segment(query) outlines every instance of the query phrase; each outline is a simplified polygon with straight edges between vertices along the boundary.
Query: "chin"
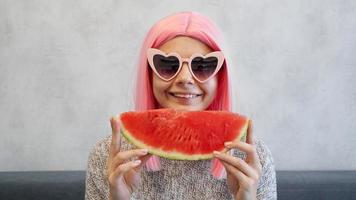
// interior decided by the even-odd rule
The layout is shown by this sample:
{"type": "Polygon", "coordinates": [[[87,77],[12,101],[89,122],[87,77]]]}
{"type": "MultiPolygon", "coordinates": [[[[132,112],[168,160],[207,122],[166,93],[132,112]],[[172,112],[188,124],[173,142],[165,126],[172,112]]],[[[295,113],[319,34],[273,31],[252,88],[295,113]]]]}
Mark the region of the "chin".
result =
{"type": "Polygon", "coordinates": [[[194,105],[195,106],[186,105],[174,104],[176,105],[172,105],[168,107],[173,108],[177,110],[186,111],[199,111],[204,110],[202,106],[194,105]]]}

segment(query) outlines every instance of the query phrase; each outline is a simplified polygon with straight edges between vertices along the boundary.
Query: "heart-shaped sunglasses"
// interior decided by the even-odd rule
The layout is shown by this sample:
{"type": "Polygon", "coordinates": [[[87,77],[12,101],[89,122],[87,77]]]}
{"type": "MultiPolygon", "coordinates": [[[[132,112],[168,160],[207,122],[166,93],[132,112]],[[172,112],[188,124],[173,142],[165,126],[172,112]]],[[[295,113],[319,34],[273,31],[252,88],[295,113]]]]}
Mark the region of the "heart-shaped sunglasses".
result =
{"type": "Polygon", "coordinates": [[[211,52],[204,56],[200,54],[194,54],[189,58],[183,58],[177,53],[170,53],[167,55],[166,53],[154,48],[149,48],[147,51],[147,56],[149,64],[152,69],[156,74],[159,77],[163,80],[168,81],[172,80],[178,74],[182,67],[184,62],[188,63],[189,69],[194,78],[198,81],[202,83],[206,82],[215,75],[216,75],[222,66],[224,59],[224,54],[220,51],[211,52]]]}

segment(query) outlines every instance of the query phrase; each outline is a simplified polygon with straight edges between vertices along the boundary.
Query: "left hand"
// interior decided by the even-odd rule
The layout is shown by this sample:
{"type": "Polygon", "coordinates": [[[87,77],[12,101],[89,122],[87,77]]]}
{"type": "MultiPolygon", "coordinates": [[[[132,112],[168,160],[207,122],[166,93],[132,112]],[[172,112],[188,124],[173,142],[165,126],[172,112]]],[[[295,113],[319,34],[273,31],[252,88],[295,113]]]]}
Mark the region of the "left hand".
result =
{"type": "Polygon", "coordinates": [[[252,121],[250,120],[247,131],[247,139],[246,143],[238,141],[224,143],[228,150],[235,148],[237,148],[245,152],[247,156],[245,160],[233,156],[225,153],[218,152],[214,152],[214,156],[219,159],[224,166],[226,170],[227,174],[227,183],[230,190],[234,196],[235,200],[249,200],[256,199],[258,183],[262,170],[262,166],[259,159],[255,145],[253,141],[252,126],[252,121]]]}

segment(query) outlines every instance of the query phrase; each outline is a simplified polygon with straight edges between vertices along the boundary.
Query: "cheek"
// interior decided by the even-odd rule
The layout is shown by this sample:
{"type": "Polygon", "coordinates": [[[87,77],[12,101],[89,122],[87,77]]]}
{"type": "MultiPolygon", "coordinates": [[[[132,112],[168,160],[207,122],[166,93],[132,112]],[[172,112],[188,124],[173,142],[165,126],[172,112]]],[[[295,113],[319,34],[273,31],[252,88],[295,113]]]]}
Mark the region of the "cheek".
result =
{"type": "Polygon", "coordinates": [[[218,83],[217,78],[213,78],[208,81],[209,82],[204,83],[201,87],[204,91],[207,97],[210,98],[214,99],[216,95],[217,91],[218,83]]]}
{"type": "Polygon", "coordinates": [[[152,86],[154,95],[156,99],[160,99],[158,98],[164,95],[165,95],[165,91],[168,89],[169,85],[168,83],[162,80],[158,77],[156,76],[158,75],[153,74],[152,81],[152,86]]]}

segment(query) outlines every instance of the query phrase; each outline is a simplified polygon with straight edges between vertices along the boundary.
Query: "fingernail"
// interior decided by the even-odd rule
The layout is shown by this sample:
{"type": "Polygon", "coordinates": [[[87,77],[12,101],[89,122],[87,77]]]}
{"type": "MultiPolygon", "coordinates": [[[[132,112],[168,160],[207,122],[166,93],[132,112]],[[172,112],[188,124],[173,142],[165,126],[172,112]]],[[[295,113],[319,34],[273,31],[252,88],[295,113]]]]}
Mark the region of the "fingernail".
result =
{"type": "Polygon", "coordinates": [[[112,122],[114,125],[114,127],[117,131],[119,127],[118,122],[117,124],[119,117],[118,119],[118,115],[114,115],[113,117],[112,115],[112,122]]]}
{"type": "Polygon", "coordinates": [[[141,151],[143,154],[147,154],[148,153],[148,149],[141,149],[141,151]]]}
{"type": "Polygon", "coordinates": [[[213,154],[216,156],[220,155],[220,152],[216,151],[213,151],[213,154]]]}
{"type": "Polygon", "coordinates": [[[133,161],[135,165],[139,165],[141,162],[141,160],[135,160],[133,161]]]}
{"type": "Polygon", "coordinates": [[[233,142],[225,142],[225,146],[230,146],[232,143],[233,142]]]}

